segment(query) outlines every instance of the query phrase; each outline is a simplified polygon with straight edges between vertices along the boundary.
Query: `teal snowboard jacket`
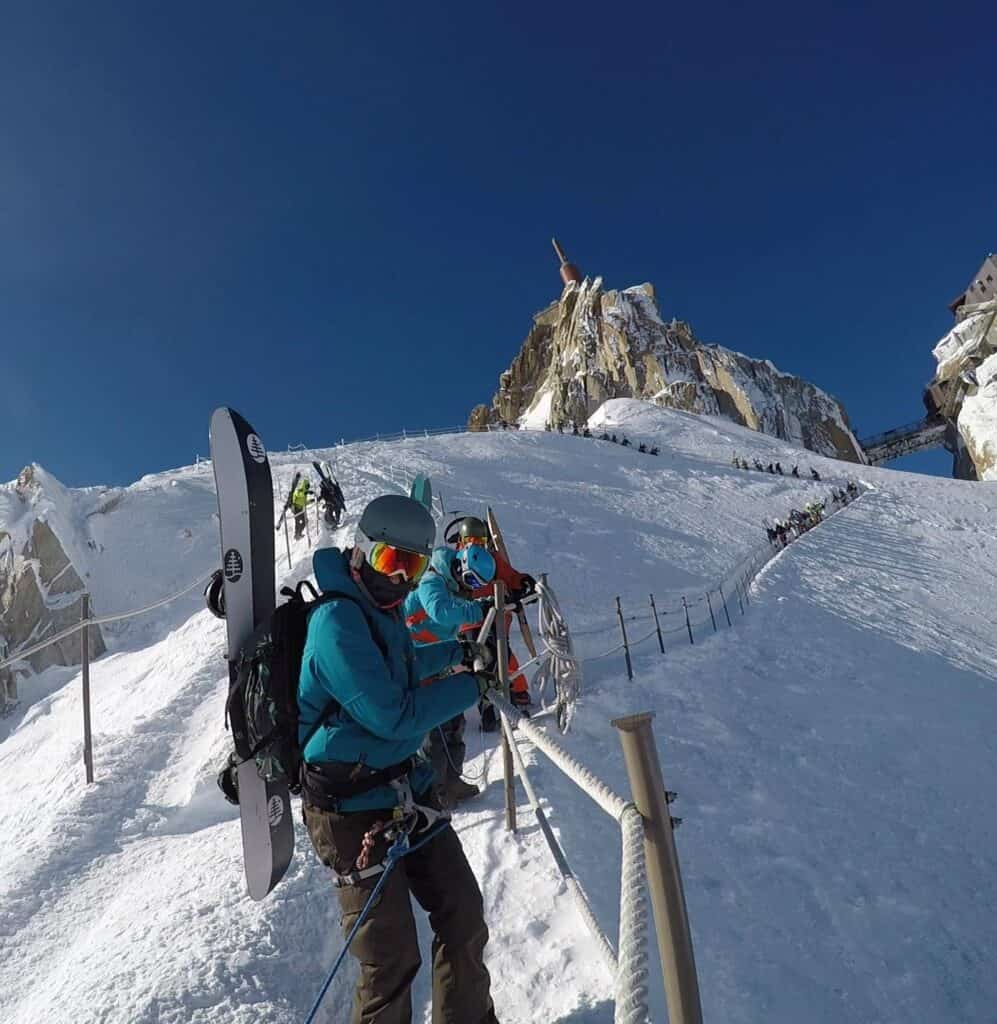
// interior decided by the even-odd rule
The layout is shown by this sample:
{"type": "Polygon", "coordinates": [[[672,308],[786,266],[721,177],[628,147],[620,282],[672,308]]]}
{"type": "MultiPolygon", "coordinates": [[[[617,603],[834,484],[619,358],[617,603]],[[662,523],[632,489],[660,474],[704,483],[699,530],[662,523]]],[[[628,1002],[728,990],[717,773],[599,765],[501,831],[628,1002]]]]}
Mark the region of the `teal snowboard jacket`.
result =
{"type": "Polygon", "coordinates": [[[480,602],[460,596],[458,585],[451,570],[458,553],[450,547],[436,547],[432,554],[430,567],[423,576],[416,590],[408,595],[404,603],[405,620],[418,645],[456,638],[465,625],[482,623],[484,616],[484,609],[480,602]]]}
{"type": "MultiPolygon", "coordinates": [[[[333,599],[316,609],[310,616],[298,690],[299,739],[302,743],[331,697],[342,706],[315,732],[302,753],[307,763],[362,763],[371,769],[387,768],[417,754],[428,732],[469,708],[479,697],[478,679],[470,673],[446,674],[461,662],[461,645],[454,640],[415,648],[399,608],[385,611],[368,602],[351,578],[346,555],[336,547],[317,550],[312,561],[317,584],[322,591],[339,591],[355,596],[356,600],[333,599]],[[385,654],[371,636],[368,616],[379,637],[385,654]]],[[[398,794],[388,785],[342,800],[341,811],[390,808],[398,804],[398,794]]],[[[408,777],[414,794],[424,793],[432,783],[432,767],[423,759],[408,777]]]]}

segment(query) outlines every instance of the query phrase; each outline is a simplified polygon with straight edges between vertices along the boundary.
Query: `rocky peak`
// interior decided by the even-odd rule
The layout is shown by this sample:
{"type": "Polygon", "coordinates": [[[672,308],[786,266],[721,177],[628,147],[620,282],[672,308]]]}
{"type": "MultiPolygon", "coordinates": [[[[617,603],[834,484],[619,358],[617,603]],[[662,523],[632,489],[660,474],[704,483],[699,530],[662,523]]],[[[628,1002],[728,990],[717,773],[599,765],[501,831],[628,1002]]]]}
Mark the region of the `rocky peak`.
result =
{"type": "Polygon", "coordinates": [[[978,303],[961,305],[956,311],[957,323],[935,346],[933,354],[937,362],[936,374],[924,395],[929,413],[955,424],[957,432],[956,476],[985,480],[997,480],[997,298],[978,303]]]}
{"type": "Polygon", "coordinates": [[[619,291],[603,289],[602,278],[568,281],[559,300],[535,316],[533,326],[510,368],[500,376],[499,387],[490,407],[481,405],[472,410],[468,426],[475,430],[500,421],[537,427],[585,422],[607,399],[633,397],[694,413],[727,417],[735,422],[827,455],[858,462],[863,460],[841,404],[813,385],[779,371],[770,363],[697,340],[688,322],[661,319],[653,285],[644,284],[619,291]]]}
{"type": "MultiPolygon", "coordinates": [[[[58,502],[65,503],[64,487],[33,463],[23,469],[14,483],[0,488],[0,595],[0,641],[5,642],[11,653],[45,639],[80,621],[86,585],[68,553],[73,547],[67,526],[60,521],[58,502]]],[[[23,671],[28,665],[36,671],[55,665],[75,665],[81,661],[80,636],[72,635],[31,656],[19,668],[23,671]]],[[[98,627],[91,628],[91,653],[95,656],[104,652],[105,646],[98,627]]]]}

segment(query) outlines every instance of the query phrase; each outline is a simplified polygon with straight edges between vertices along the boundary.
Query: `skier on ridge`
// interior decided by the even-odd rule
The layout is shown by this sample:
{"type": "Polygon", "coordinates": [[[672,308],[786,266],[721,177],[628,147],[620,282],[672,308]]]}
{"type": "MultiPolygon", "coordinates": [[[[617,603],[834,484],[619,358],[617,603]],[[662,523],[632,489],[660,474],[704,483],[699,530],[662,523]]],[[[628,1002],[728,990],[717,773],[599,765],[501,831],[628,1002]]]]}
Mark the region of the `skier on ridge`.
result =
{"type": "Polygon", "coordinates": [[[306,513],[310,492],[310,481],[307,475],[302,476],[291,497],[291,507],[294,515],[295,529],[294,537],[297,541],[306,531],[306,513]]]}
{"type": "MultiPolygon", "coordinates": [[[[472,599],[472,593],[489,585],[495,577],[496,559],[482,546],[474,544],[457,551],[445,546],[435,548],[428,568],[415,590],[406,597],[404,604],[405,621],[417,646],[455,639],[466,627],[480,625],[485,617],[485,602],[472,599]]],[[[424,747],[434,768],[438,796],[444,805],[452,805],[478,795],[478,787],[463,780],[462,773],[466,750],[464,739],[465,718],[462,712],[431,731],[424,747]]]]}
{"type": "Polygon", "coordinates": [[[426,733],[472,705],[495,681],[491,674],[459,671],[488,660],[490,650],[470,641],[454,641],[414,648],[398,608],[426,570],[436,532],[432,517],[418,501],[391,494],[373,500],[362,513],[352,549],[323,548],[312,559],[321,590],[353,595],[351,599],[328,599],[310,616],[298,692],[300,740],[305,741],[302,795],[304,820],[317,855],[335,873],[344,934],[348,934],[366,908],[367,913],[349,948],[360,965],[351,1024],[410,1024],[412,1013],[410,987],[421,963],[411,896],[428,912],[434,933],[432,979],[434,1019],[474,1024],[497,1024],[483,955],[488,936],[480,890],[458,839],[434,799],[430,766],[415,756],[426,733]],[[386,881],[382,879],[389,845],[408,831],[411,852],[399,859],[386,881]],[[332,700],[335,708],[325,727],[314,730],[332,700]],[[378,900],[367,906],[378,880],[384,881],[378,900]],[[422,679],[454,671],[426,687],[422,679]]]}

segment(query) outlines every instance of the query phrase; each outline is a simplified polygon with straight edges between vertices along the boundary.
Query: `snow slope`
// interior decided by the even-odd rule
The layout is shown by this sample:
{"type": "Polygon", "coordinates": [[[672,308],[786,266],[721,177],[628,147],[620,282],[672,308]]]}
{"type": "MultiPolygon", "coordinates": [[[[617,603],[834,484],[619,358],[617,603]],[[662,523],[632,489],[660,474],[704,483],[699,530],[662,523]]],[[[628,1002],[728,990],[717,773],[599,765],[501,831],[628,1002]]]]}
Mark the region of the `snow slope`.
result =
{"type": "MultiPolygon", "coordinates": [[[[610,716],[652,709],[666,781],[680,793],[678,835],[706,1020],[730,1022],[993,1021],[997,979],[991,967],[997,932],[997,812],[990,794],[997,769],[997,640],[994,628],[997,491],[991,486],[862,468],[863,497],[778,555],[753,585],[751,609],[728,631],[699,630],[695,646],[639,647],[632,684],[617,656],[586,663],[584,696],[565,745],[622,793],[627,785],[610,716]]],[[[0,816],[0,1022],[155,1023],[300,1022],[341,944],[334,894],[299,825],[296,859],[285,881],[260,905],[244,896],[237,817],[216,792],[213,774],[225,751],[223,629],[192,597],[118,631],[93,671],[96,786],[83,785],[79,672],[56,668],[22,684],[25,707],[0,724],[0,816]]],[[[813,466],[838,484],[857,470],[730,424],[619,399],[593,418],[663,447],[659,459],[594,440],[540,433],[472,434],[329,449],[353,517],[331,540],[344,542],[365,500],[427,472],[449,511],[495,505],[515,561],[550,574],[583,655],[596,655],[617,643],[611,627],[617,593],[627,609],[642,610],[652,589],[662,606],[717,582],[764,534],[760,523],[827,492],[828,485],[734,470],[730,454],[813,466]]],[[[611,983],[564,892],[525,803],[517,837],[504,832],[496,741],[471,727],[468,772],[488,784],[484,796],[454,820],[485,894],[495,998],[502,1023],[602,1024],[612,1020],[611,983]]],[[[128,489],[102,524],[101,580],[125,608],[150,601],[208,572],[215,560],[211,476],[203,465],[147,478],[128,489]]],[[[616,932],[619,848],[616,826],[526,743],[535,781],[577,873],[608,933],[616,932]]],[[[325,1021],[347,1020],[352,964],[326,997],[325,1021]]],[[[303,456],[275,455],[275,471],[285,487],[303,456]]],[[[416,986],[416,1021],[430,1021],[425,970],[416,986]]],[[[294,545],[292,579],[308,574],[306,542],[294,545]]],[[[654,1021],[665,1021],[663,997],[654,976],[654,1021]]]]}

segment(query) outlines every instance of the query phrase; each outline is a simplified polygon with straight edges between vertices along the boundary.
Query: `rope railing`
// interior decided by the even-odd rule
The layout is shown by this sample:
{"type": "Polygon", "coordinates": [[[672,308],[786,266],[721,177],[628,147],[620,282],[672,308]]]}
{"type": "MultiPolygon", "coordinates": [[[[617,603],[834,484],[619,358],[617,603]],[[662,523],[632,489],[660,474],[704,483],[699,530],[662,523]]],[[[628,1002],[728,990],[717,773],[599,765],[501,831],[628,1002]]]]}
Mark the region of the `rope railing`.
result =
{"type": "Polygon", "coordinates": [[[582,919],[595,940],[604,961],[614,975],[615,1024],[645,1024],[649,1020],[648,997],[648,883],[644,851],[645,837],[644,820],[632,802],[626,801],[500,695],[490,692],[487,697],[499,711],[516,767],[553,857],[575,901],[582,919]],[[614,952],[571,870],[563,851],[555,838],[527,774],[516,738],[516,732],[523,734],[574,783],[620,826],[622,850],[618,955],[614,952]]]}
{"type": "MultiPolygon", "coordinates": [[[[694,644],[697,632],[708,626],[712,632],[719,632],[721,625],[733,628],[732,609],[744,616],[750,603],[748,590],[759,572],[787,546],[764,542],[749,550],[717,585],[696,596],[681,596],[676,603],[663,608],[650,596],[652,612],[620,614],[616,622],[572,631],[572,638],[597,636],[618,629],[623,629],[623,641],[605,650],[573,656],[578,665],[598,661],[623,651],[626,656],[628,676],[633,679],[632,663],[629,658],[630,650],[656,638],[664,654],[665,638],[683,634],[694,644]],[[625,624],[654,622],[654,628],[635,639],[626,635],[625,624]],[[660,620],[679,615],[682,621],[671,628],[660,620]],[[691,615],[690,610],[703,608],[703,615],[691,615]]],[[[841,505],[820,521],[819,525],[830,519],[862,496],[862,491],[858,496],[841,505]]],[[[521,670],[530,667],[538,658],[521,665],[521,670]]],[[[617,607],[622,600],[616,597],[617,607]]]]}
{"type": "Polygon", "coordinates": [[[4,669],[24,660],[46,648],[87,628],[125,620],[150,612],[166,605],[205,585],[211,577],[209,573],[181,590],[144,607],[111,615],[82,617],[80,621],[54,635],[27,648],[19,649],[15,654],[0,662],[0,669],[4,669]]]}

